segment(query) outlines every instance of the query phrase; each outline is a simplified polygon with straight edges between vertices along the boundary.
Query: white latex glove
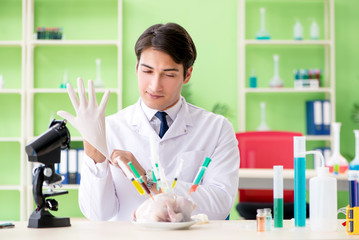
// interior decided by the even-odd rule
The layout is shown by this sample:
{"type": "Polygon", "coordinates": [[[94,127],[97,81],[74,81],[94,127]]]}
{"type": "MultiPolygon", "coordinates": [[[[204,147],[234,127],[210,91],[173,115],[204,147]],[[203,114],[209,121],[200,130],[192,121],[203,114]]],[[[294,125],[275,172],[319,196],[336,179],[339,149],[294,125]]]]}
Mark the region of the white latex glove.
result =
{"type": "Polygon", "coordinates": [[[88,80],[88,101],[87,101],[85,89],[84,84],[81,78],[78,78],[77,80],[79,100],[72,86],[68,82],[67,87],[68,94],[76,112],[76,117],[69,113],[64,111],[58,111],[57,114],[67,120],[79,131],[85,141],[86,140],[88,142],[108,159],[109,157],[106,141],[105,120],[105,110],[108,100],[110,92],[109,89],[105,92],[100,104],[100,106],[98,106],[95,92],[92,80],[88,80]]]}

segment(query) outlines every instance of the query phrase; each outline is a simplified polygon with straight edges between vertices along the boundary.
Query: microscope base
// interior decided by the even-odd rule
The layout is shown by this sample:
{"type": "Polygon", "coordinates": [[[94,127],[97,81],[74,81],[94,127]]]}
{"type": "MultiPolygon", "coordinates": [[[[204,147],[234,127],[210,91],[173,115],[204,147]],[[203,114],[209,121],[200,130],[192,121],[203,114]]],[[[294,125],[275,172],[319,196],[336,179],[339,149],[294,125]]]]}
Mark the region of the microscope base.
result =
{"type": "Polygon", "coordinates": [[[71,226],[69,218],[58,218],[54,216],[49,212],[41,208],[38,212],[34,211],[31,215],[29,219],[28,228],[47,228],[60,227],[64,227],[71,226]]]}

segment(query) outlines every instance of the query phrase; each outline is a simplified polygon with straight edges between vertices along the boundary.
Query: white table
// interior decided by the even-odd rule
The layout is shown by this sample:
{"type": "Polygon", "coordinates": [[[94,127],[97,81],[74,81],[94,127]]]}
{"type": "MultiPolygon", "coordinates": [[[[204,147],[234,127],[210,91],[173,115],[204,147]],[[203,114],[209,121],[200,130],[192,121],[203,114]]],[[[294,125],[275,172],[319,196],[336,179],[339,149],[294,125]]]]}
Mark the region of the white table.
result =
{"type": "Polygon", "coordinates": [[[284,229],[271,231],[260,233],[256,231],[256,222],[252,220],[224,221],[212,221],[208,224],[198,225],[194,225],[187,230],[156,230],[144,228],[129,222],[94,222],[83,219],[71,219],[72,227],[39,229],[27,228],[27,222],[15,222],[15,228],[9,229],[0,229],[0,239],[3,240],[36,240],[83,240],[138,240],[187,240],[191,239],[198,240],[202,239],[209,240],[229,240],[233,239],[237,240],[244,239],[256,240],[271,239],[351,239],[358,239],[359,236],[350,236],[345,233],[345,229],[338,224],[338,230],[334,232],[326,233],[311,232],[309,227],[303,228],[296,228],[292,227],[292,222],[288,220],[284,221],[284,229]]]}
{"type": "MultiPolygon", "coordinates": [[[[273,189],[273,169],[260,169],[240,168],[239,171],[239,189],[273,189]]],[[[283,169],[283,189],[294,189],[294,169],[283,169]]],[[[342,174],[335,176],[337,179],[337,190],[348,190],[348,181],[347,174],[342,174]]],[[[317,175],[315,170],[308,169],[306,171],[306,175],[307,189],[309,189],[309,179],[317,175]]],[[[329,176],[333,176],[332,174],[329,176]]]]}

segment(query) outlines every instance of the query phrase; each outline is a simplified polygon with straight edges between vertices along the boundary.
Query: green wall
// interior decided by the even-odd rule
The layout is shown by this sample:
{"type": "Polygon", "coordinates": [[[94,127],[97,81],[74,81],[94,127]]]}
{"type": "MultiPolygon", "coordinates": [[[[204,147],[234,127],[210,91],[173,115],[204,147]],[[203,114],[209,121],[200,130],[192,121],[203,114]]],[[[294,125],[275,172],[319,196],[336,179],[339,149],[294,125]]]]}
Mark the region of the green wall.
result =
{"type": "Polygon", "coordinates": [[[359,55],[359,48],[358,41],[359,33],[356,29],[359,21],[359,15],[357,14],[359,9],[359,1],[355,0],[337,0],[335,6],[336,16],[336,30],[335,34],[336,46],[336,94],[337,98],[336,105],[336,118],[338,122],[342,122],[341,135],[341,150],[342,154],[349,155],[354,158],[355,146],[353,129],[359,129],[359,125],[355,124],[350,118],[354,103],[359,103],[359,75],[358,71],[359,55]]]}
{"type": "Polygon", "coordinates": [[[183,0],[179,1],[169,0],[145,1],[147,0],[123,0],[123,83],[124,95],[123,102],[125,106],[135,103],[139,96],[137,89],[137,79],[135,73],[135,68],[136,58],[134,52],[134,46],[137,39],[142,32],[148,27],[153,24],[160,23],[175,22],[185,27],[193,39],[197,47],[198,57],[195,63],[191,81],[190,80],[193,103],[210,111],[216,103],[220,102],[228,105],[233,114],[231,121],[237,127],[237,55],[237,2],[233,0],[211,1],[203,1],[183,0]]]}

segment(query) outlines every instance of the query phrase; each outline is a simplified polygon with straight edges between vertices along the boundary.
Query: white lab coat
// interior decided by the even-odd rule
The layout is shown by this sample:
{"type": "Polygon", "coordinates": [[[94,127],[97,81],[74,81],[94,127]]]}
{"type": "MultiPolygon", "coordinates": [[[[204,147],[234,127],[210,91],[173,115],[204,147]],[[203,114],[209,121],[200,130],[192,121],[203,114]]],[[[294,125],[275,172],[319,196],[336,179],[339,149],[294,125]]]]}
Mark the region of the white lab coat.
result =
{"type": "MultiPolygon", "coordinates": [[[[233,206],[238,187],[239,152],[234,130],[232,126],[227,119],[190,104],[181,97],[182,105],[173,123],[162,139],[158,138],[160,163],[164,169],[167,178],[171,184],[181,158],[185,161],[174,192],[179,195],[186,196],[199,169],[207,156],[212,160],[197,191],[190,195],[190,199],[198,205],[194,214],[203,213],[208,215],[210,220],[225,219],[233,206]]],[[[97,164],[85,154],[82,166],[79,194],[79,201],[81,210],[86,217],[93,220],[131,220],[134,211],[146,198],[140,195],[119,168],[113,166],[106,161],[101,164],[97,164]]],[[[113,115],[106,117],[106,129],[108,149],[110,153],[115,149],[130,151],[145,170],[151,170],[149,137],[154,131],[140,106],[140,99],[136,104],[128,107],[113,115]]]]}

